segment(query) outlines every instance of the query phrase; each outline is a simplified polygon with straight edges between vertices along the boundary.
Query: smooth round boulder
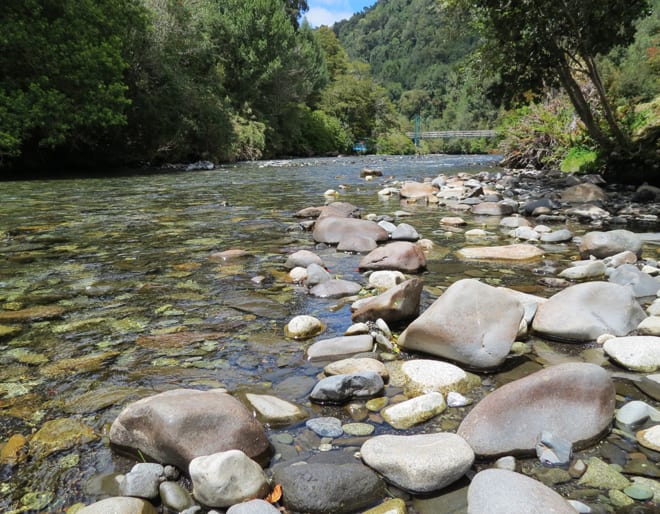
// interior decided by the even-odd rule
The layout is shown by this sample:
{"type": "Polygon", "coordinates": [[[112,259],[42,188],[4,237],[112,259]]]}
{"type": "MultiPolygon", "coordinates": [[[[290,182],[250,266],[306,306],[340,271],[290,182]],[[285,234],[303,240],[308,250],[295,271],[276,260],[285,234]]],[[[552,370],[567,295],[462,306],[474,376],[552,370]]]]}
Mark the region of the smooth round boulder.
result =
{"type": "Polygon", "coordinates": [[[615,402],[615,388],[607,372],[599,366],[587,363],[565,363],[546,368],[521,379],[508,383],[488,395],[471,410],[459,426],[457,433],[465,439],[479,456],[491,457],[517,453],[533,453],[541,432],[546,431],[571,442],[574,446],[579,447],[594,440],[608,428],[613,418],[615,402]]]}
{"type": "Polygon", "coordinates": [[[311,338],[317,336],[325,330],[325,325],[315,317],[307,315],[298,315],[291,319],[285,326],[284,331],[286,336],[298,340],[302,340],[311,338]]]}
{"type": "Polygon", "coordinates": [[[359,334],[357,335],[336,337],[319,341],[311,345],[307,350],[307,355],[308,359],[321,359],[342,356],[372,351],[374,342],[373,337],[369,334],[359,334]]]}
{"type": "Polygon", "coordinates": [[[422,249],[413,243],[406,241],[396,241],[377,248],[362,258],[359,264],[359,270],[396,270],[404,272],[414,273],[419,272],[426,267],[426,258],[422,249]]]}
{"type": "Polygon", "coordinates": [[[400,368],[404,382],[404,391],[407,397],[419,396],[433,391],[446,394],[452,391],[464,393],[479,385],[481,380],[475,375],[469,374],[457,366],[446,362],[424,359],[412,359],[404,361],[400,368]]]}
{"type": "Polygon", "coordinates": [[[292,269],[296,267],[306,267],[313,263],[323,266],[323,262],[320,256],[311,251],[307,250],[300,250],[288,256],[285,265],[287,269],[292,269]]]}
{"type": "Polygon", "coordinates": [[[318,284],[309,290],[309,294],[316,297],[323,298],[340,298],[346,296],[356,295],[363,287],[358,283],[341,279],[331,279],[319,284],[318,284]]]}
{"type": "Polygon", "coordinates": [[[468,514],[529,514],[534,513],[575,514],[576,510],[564,498],[547,486],[538,481],[521,474],[512,471],[501,469],[486,469],[476,474],[468,489],[468,514]]]}
{"type": "Polygon", "coordinates": [[[633,331],[646,316],[643,310],[637,302],[631,289],[620,285],[599,281],[592,281],[571,286],[554,295],[539,306],[532,324],[533,331],[548,338],[569,342],[582,342],[596,340],[600,335],[608,333],[617,336],[624,336],[633,331]]]}
{"type": "Polygon", "coordinates": [[[454,283],[420,316],[407,327],[398,339],[398,345],[404,349],[420,351],[459,362],[476,368],[487,369],[497,367],[505,360],[517,335],[524,312],[523,306],[515,297],[507,292],[480,282],[475,279],[464,279],[454,283]]]}
{"type": "Polygon", "coordinates": [[[377,271],[373,271],[369,276],[369,285],[380,290],[387,290],[405,281],[405,276],[400,271],[392,270],[381,270],[377,271]]]}
{"type": "Polygon", "coordinates": [[[621,229],[603,232],[599,231],[590,232],[584,235],[579,246],[579,251],[582,258],[587,258],[592,255],[600,259],[626,251],[630,251],[640,257],[642,249],[642,241],[638,235],[630,231],[621,229]]]}
{"type": "Polygon", "coordinates": [[[337,244],[350,236],[359,235],[363,236],[378,242],[388,241],[390,235],[374,221],[352,218],[329,217],[319,218],[315,224],[312,236],[316,242],[331,244],[337,244]]]}
{"type": "Polygon", "coordinates": [[[615,269],[610,275],[608,280],[613,283],[631,287],[637,299],[656,295],[660,289],[660,280],[645,273],[632,264],[623,264],[615,269]]]}
{"type": "Polygon", "coordinates": [[[374,250],[378,245],[375,239],[362,234],[348,234],[339,241],[337,245],[337,251],[356,253],[367,253],[374,250]]]}
{"type": "Polygon", "coordinates": [[[389,482],[405,490],[417,493],[437,491],[461,478],[470,468],[474,460],[474,452],[464,439],[454,433],[436,433],[405,436],[393,435],[380,435],[367,440],[362,446],[360,452],[364,462],[383,476],[389,482]]]}
{"type": "Polygon", "coordinates": [[[433,184],[425,182],[424,183],[409,181],[403,183],[399,191],[399,195],[403,198],[418,199],[424,198],[434,194],[437,190],[433,184]]]}
{"type": "Polygon", "coordinates": [[[154,461],[177,466],[180,470],[187,470],[192,458],[234,449],[242,450],[251,458],[261,461],[269,458],[270,444],[263,427],[240,401],[222,390],[211,390],[175,389],[133,402],[126,407],[113,422],[110,431],[110,440],[113,445],[135,453],[139,452],[154,461]],[[189,427],[196,427],[193,432],[189,427]]]}
{"type": "Polygon", "coordinates": [[[582,183],[570,187],[561,192],[561,198],[564,202],[573,203],[586,203],[598,201],[604,201],[607,199],[607,195],[605,191],[597,185],[589,183],[582,183]]]}
{"type": "Polygon", "coordinates": [[[252,460],[243,452],[239,450],[223,451],[211,455],[197,457],[190,462],[189,469],[190,476],[193,486],[193,495],[196,500],[209,507],[227,507],[254,498],[263,498],[268,494],[269,488],[268,478],[259,464],[252,460]]]}
{"type": "Polygon", "coordinates": [[[376,359],[367,357],[361,358],[348,358],[333,362],[324,367],[324,373],[329,376],[344,374],[352,374],[367,371],[371,371],[377,373],[382,377],[385,382],[388,378],[389,374],[384,364],[376,359]]]}

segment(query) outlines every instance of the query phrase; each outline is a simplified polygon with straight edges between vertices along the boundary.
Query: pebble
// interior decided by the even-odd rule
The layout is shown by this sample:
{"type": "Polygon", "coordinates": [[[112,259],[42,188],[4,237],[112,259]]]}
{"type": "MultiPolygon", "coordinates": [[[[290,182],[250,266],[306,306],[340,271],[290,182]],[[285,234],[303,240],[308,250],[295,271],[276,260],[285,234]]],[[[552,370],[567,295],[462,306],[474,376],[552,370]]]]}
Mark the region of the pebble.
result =
{"type": "Polygon", "coordinates": [[[634,484],[633,485],[624,489],[623,492],[632,499],[642,501],[646,501],[652,499],[654,495],[653,491],[643,486],[634,484]]]}
{"type": "Polygon", "coordinates": [[[375,428],[373,425],[366,423],[348,423],[341,426],[344,433],[351,436],[366,436],[370,435],[374,432],[375,428]]]}
{"type": "Polygon", "coordinates": [[[446,408],[446,403],[442,394],[437,392],[431,392],[403,402],[385,407],[381,412],[382,416],[388,424],[398,429],[406,429],[432,418],[443,412],[446,408]]]}
{"type": "Polygon", "coordinates": [[[343,435],[342,423],[338,418],[332,417],[320,417],[307,420],[305,424],[307,428],[308,428],[321,437],[330,437],[335,438],[343,435]]]}
{"type": "Polygon", "coordinates": [[[660,425],[656,425],[654,426],[636,433],[636,437],[639,444],[647,448],[660,453],[660,425]]]}

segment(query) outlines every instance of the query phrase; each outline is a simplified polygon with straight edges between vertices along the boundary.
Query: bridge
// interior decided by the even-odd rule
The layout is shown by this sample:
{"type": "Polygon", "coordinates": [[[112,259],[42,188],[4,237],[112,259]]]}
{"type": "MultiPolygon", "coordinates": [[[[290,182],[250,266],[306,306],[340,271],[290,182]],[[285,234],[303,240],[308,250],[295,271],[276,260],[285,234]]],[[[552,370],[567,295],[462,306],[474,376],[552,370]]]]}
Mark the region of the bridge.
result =
{"type": "Polygon", "coordinates": [[[498,133],[496,130],[462,130],[458,131],[446,131],[406,132],[406,135],[412,139],[418,140],[419,139],[457,138],[483,138],[496,137],[498,133]]]}

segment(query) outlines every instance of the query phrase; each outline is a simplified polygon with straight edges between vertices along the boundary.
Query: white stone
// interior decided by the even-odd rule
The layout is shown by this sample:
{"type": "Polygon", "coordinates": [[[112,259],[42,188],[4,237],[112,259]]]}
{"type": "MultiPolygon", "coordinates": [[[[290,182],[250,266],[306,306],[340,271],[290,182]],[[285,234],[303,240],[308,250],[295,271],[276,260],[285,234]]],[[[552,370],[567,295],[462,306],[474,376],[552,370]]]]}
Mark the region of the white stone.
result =
{"type": "Polygon", "coordinates": [[[562,271],[559,275],[559,277],[571,280],[578,280],[590,278],[600,277],[605,275],[607,269],[603,261],[598,260],[596,261],[587,261],[584,265],[570,267],[562,271]]]}
{"type": "Polygon", "coordinates": [[[308,416],[301,408],[294,404],[271,395],[263,395],[247,393],[246,398],[263,419],[264,422],[275,425],[286,424],[304,419],[308,416]]]}
{"type": "Polygon", "coordinates": [[[396,435],[382,435],[371,438],[361,446],[361,455],[364,462],[385,477],[387,481],[405,490],[416,492],[429,492],[438,490],[460,479],[471,466],[474,460],[474,452],[463,438],[453,433],[436,433],[428,434],[400,436],[396,435]]]}
{"type": "Polygon", "coordinates": [[[660,451],[660,425],[654,425],[654,426],[638,432],[636,434],[637,441],[643,446],[652,450],[656,451],[660,451]]]}
{"type": "Polygon", "coordinates": [[[660,316],[653,315],[655,316],[650,316],[645,319],[638,325],[637,330],[640,335],[660,336],[660,316]]]}
{"type": "Polygon", "coordinates": [[[325,374],[330,376],[335,375],[361,373],[367,371],[372,371],[380,375],[384,380],[388,378],[389,374],[383,363],[375,359],[366,357],[367,358],[352,358],[344,359],[328,364],[324,369],[325,374]]]}
{"type": "Polygon", "coordinates": [[[325,325],[315,317],[307,315],[299,315],[291,319],[285,327],[285,332],[286,336],[296,339],[307,339],[315,336],[321,333],[325,329],[325,325]]]}
{"type": "Polygon", "coordinates": [[[307,278],[307,269],[299,266],[292,269],[289,273],[289,277],[292,282],[297,283],[303,283],[307,278]]]}
{"type": "Polygon", "coordinates": [[[410,397],[417,396],[431,392],[438,392],[446,394],[450,391],[461,391],[465,392],[475,385],[475,381],[471,381],[466,372],[457,366],[442,361],[422,359],[417,359],[404,362],[401,367],[402,372],[406,378],[406,382],[404,386],[405,394],[410,397]]]}
{"type": "Polygon", "coordinates": [[[621,424],[627,426],[640,424],[644,422],[649,418],[653,421],[660,421],[660,411],[642,401],[630,401],[621,407],[616,413],[616,421],[621,424]]]}
{"type": "Polygon", "coordinates": [[[369,276],[369,285],[378,289],[387,290],[405,281],[405,277],[402,272],[395,270],[378,270],[373,272],[369,276]]]}
{"type": "Polygon", "coordinates": [[[448,407],[462,407],[470,404],[472,402],[467,398],[459,393],[454,391],[450,391],[447,395],[447,399],[446,399],[448,407]]]}
{"type": "Polygon", "coordinates": [[[193,487],[193,496],[201,503],[209,507],[228,507],[251,498],[264,498],[269,490],[268,479],[261,466],[251,459],[240,450],[231,450],[206,456],[198,457],[190,461],[189,472],[193,487]]]}
{"type": "Polygon", "coordinates": [[[432,392],[403,402],[385,407],[381,412],[382,417],[393,427],[399,429],[406,429],[423,422],[434,417],[442,412],[446,409],[446,403],[442,394],[437,392],[432,392]]]}
{"type": "Polygon", "coordinates": [[[649,316],[660,316],[660,300],[656,300],[648,306],[647,311],[646,311],[649,316]]]}
{"type": "Polygon", "coordinates": [[[618,337],[606,341],[603,347],[606,353],[613,359],[627,368],[635,371],[648,372],[653,372],[660,367],[660,337],[654,336],[630,336],[628,337],[618,337]]]}

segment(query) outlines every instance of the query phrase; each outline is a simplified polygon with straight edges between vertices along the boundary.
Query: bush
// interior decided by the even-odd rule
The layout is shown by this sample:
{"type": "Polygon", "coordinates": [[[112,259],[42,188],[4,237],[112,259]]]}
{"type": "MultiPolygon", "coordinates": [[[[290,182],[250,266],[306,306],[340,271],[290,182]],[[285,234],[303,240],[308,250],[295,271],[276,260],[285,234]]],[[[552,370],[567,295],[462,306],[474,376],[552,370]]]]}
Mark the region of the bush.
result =
{"type": "Polygon", "coordinates": [[[232,143],[229,156],[228,154],[225,159],[230,161],[239,160],[256,160],[261,158],[266,145],[265,142],[266,125],[262,123],[252,120],[248,120],[237,115],[232,119],[235,139],[232,143]]]}
{"type": "Polygon", "coordinates": [[[417,150],[412,140],[402,132],[390,131],[378,137],[376,142],[378,154],[397,155],[408,155],[415,154],[417,150]]]}
{"type": "Polygon", "coordinates": [[[560,165],[561,171],[568,172],[590,173],[598,171],[599,165],[599,161],[597,152],[583,146],[579,146],[570,148],[566,156],[562,161],[560,165]]]}

